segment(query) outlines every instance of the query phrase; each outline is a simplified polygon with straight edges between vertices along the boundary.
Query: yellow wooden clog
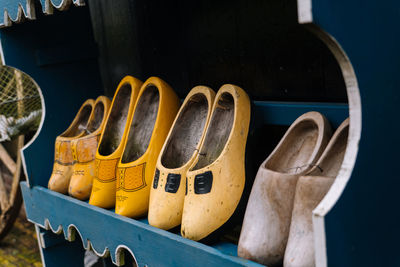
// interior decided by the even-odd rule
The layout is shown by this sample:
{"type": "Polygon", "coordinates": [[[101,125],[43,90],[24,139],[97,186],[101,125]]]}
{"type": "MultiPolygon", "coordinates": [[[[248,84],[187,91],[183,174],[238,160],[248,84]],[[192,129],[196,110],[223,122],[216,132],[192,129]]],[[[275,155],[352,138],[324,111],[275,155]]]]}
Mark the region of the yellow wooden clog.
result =
{"type": "Polygon", "coordinates": [[[250,119],[250,103],[248,95],[239,87],[226,83],[218,92],[215,98],[212,114],[206,133],[204,141],[199,152],[198,161],[194,163],[187,174],[187,195],[185,196],[181,230],[182,236],[193,240],[199,240],[208,236],[229,220],[237,207],[242,195],[245,184],[245,149],[250,119]]]}
{"type": "Polygon", "coordinates": [[[110,106],[111,101],[106,96],[99,96],[95,102],[93,111],[89,119],[88,125],[86,129],[86,135],[71,141],[72,154],[74,162],[73,169],[68,191],[69,195],[82,200],[89,198],[91,192],[95,168],[95,164],[94,161],[100,135],[103,129],[110,106]]]}
{"type": "Polygon", "coordinates": [[[122,154],[129,127],[129,122],[133,114],[135,104],[142,82],[131,76],[126,76],[120,82],[114,95],[109,113],[107,117],[103,131],[101,135],[95,158],[95,175],[93,181],[92,191],[90,196],[89,203],[90,204],[104,208],[113,208],[115,204],[116,176],[116,168],[119,160],[122,154]]]}
{"type": "Polygon", "coordinates": [[[160,79],[155,77],[150,77],[143,85],[140,91],[135,107],[134,115],[129,123],[130,127],[123,154],[118,164],[116,194],[116,200],[115,213],[130,217],[135,217],[143,215],[147,212],[149,203],[149,195],[151,183],[155,172],[155,167],[158,156],[178,110],[180,103],[177,96],[167,83],[160,79]]]}
{"type": "Polygon", "coordinates": [[[182,105],[164,144],[157,161],[155,174],[150,193],[150,199],[148,219],[150,225],[167,230],[172,228],[178,226],[181,222],[186,186],[186,174],[192,163],[196,160],[199,149],[202,143],[211,113],[215,96],[215,92],[210,88],[203,86],[197,86],[190,91],[182,105]]]}
{"type": "Polygon", "coordinates": [[[94,101],[93,99],[88,99],[83,103],[73,121],[66,131],[57,137],[55,143],[55,157],[52,174],[49,181],[48,186],[49,189],[61,193],[65,194],[67,193],[70,180],[72,173],[73,161],[71,149],[71,141],[74,139],[84,135],[84,129],[86,128],[88,121],[93,109],[94,101]]]}

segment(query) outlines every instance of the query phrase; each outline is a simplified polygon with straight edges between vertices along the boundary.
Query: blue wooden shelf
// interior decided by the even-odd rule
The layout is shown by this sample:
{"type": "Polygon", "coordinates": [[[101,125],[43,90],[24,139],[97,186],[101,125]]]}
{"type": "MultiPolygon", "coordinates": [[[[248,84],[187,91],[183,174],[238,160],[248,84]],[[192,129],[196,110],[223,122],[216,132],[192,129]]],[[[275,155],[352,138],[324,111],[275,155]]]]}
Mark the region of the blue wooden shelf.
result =
{"type": "MultiPolygon", "coordinates": [[[[119,254],[122,250],[129,248],[133,254],[139,266],[241,266],[262,266],[262,265],[237,257],[235,243],[222,242],[209,246],[183,238],[179,235],[150,226],[146,219],[136,220],[117,215],[113,211],[99,208],[82,201],[49,190],[40,186],[29,188],[27,182],[22,182],[21,184],[28,220],[45,229],[50,230],[60,235],[63,233],[66,240],[74,241],[79,235],[85,249],[91,248],[99,255],[110,255],[114,263],[120,263],[119,254]]],[[[59,243],[49,240],[46,244],[55,245],[59,243]]]]}

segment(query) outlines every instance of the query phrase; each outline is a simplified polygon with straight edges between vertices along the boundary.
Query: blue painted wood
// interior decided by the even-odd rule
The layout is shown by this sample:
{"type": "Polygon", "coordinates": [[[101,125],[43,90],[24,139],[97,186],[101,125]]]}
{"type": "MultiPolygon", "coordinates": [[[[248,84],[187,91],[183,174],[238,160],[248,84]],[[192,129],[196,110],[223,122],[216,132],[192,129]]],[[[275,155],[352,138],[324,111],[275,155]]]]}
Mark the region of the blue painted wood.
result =
{"type": "Polygon", "coordinates": [[[55,231],[61,226],[66,239],[70,238],[76,228],[77,230],[76,236],[80,236],[86,249],[89,239],[92,248],[98,253],[102,254],[109,250],[113,261],[116,262],[115,254],[118,246],[125,245],[131,249],[140,267],[145,265],[152,266],[262,266],[258,264],[235,256],[236,245],[224,243],[218,243],[215,248],[190,240],[185,239],[180,236],[151,226],[145,223],[118,215],[111,211],[92,206],[87,203],[49,190],[38,185],[30,189],[25,181],[21,185],[24,198],[27,216],[34,223],[43,227],[47,224],[55,231]],[[68,236],[68,229],[73,231],[68,236]]]}
{"type": "Polygon", "coordinates": [[[47,267],[84,267],[84,253],[85,251],[82,247],[81,242],[78,237],[78,239],[72,242],[65,240],[62,235],[57,235],[49,231],[44,230],[40,228],[40,234],[45,245],[45,247],[39,247],[41,251],[43,261],[43,265],[47,267]]]}
{"type": "MultiPolygon", "coordinates": [[[[54,6],[59,7],[67,0],[51,0],[48,2],[54,6]]],[[[46,0],[40,0],[40,2],[43,8],[45,7],[46,0]]],[[[45,11],[44,8],[43,11],[45,11]]]]}
{"type": "MultiPolygon", "coordinates": [[[[2,15],[4,11],[7,10],[9,17],[14,21],[15,21],[19,18],[18,17],[19,8],[23,9],[23,11],[26,15],[27,13],[27,4],[28,0],[0,0],[0,10],[3,12],[1,13],[2,15]]],[[[0,24],[4,23],[3,22],[3,18],[0,19],[0,24]]]]}
{"type": "Polygon", "coordinates": [[[400,41],[399,14],[400,2],[395,0],[384,1],[312,0],[312,12],[314,23],[332,35],[345,51],[356,73],[360,91],[362,107],[362,132],[357,160],[351,177],[341,197],[333,209],[327,215],[325,219],[328,260],[328,266],[400,266],[400,259],[398,253],[400,234],[398,206],[399,201],[398,194],[400,183],[398,166],[400,146],[399,136],[400,128],[398,120],[400,97],[400,53],[399,49],[400,41]]]}
{"type": "Polygon", "coordinates": [[[71,2],[76,5],[83,5],[85,4],[85,0],[40,0],[41,5],[44,13],[48,11],[45,9],[45,5],[47,1],[52,7],[53,8],[64,10],[68,8],[68,2],[71,2]]]}
{"type": "Polygon", "coordinates": [[[37,20],[15,26],[11,28],[4,28],[0,30],[0,36],[4,53],[6,64],[17,68],[29,74],[38,84],[43,94],[45,103],[45,120],[39,136],[24,152],[25,160],[30,184],[47,186],[48,180],[51,174],[54,155],[54,141],[57,135],[61,134],[73,119],[81,104],[88,98],[94,98],[103,93],[97,60],[93,55],[96,51],[80,54],[70,57],[70,52],[66,52],[66,47],[70,46],[72,51],[77,50],[80,45],[84,51],[96,47],[94,40],[87,8],[78,8],[52,16],[42,16],[37,20]]]}
{"type": "MultiPolygon", "coordinates": [[[[43,13],[51,14],[53,12],[53,9],[64,10],[68,10],[70,1],[77,6],[81,6],[85,5],[85,0],[42,0],[38,1],[30,0],[0,0],[0,9],[2,12],[7,11],[9,18],[13,21],[18,23],[23,21],[25,17],[32,19],[36,19],[36,10],[40,10],[40,5],[43,13]],[[45,5],[47,1],[48,5],[45,5]]],[[[4,26],[5,24],[2,16],[0,20],[0,25],[4,26]]]]}
{"type": "Polygon", "coordinates": [[[39,67],[53,65],[58,64],[62,64],[80,61],[85,60],[96,60],[98,55],[97,46],[93,42],[88,44],[86,43],[82,43],[77,40],[67,40],[69,41],[60,45],[48,48],[47,47],[40,49],[36,50],[36,62],[39,67]]]}
{"type": "Polygon", "coordinates": [[[322,103],[304,103],[278,102],[256,101],[254,103],[254,116],[259,120],[266,124],[279,125],[291,125],[296,118],[305,113],[311,111],[317,111],[321,113],[326,116],[331,123],[334,128],[338,127],[349,115],[348,104],[322,103]]]}
{"type": "Polygon", "coordinates": [[[47,248],[48,248],[62,244],[63,246],[66,242],[66,241],[63,235],[56,234],[51,231],[49,231],[39,227],[39,235],[41,247],[46,249],[47,248]]]}

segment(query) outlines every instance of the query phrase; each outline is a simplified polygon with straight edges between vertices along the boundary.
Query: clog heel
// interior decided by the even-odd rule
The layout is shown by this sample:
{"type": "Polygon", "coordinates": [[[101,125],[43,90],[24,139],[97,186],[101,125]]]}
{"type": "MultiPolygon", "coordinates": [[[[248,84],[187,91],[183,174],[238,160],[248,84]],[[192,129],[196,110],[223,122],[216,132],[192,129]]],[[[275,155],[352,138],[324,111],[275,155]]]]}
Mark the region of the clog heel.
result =
{"type": "Polygon", "coordinates": [[[197,86],[192,89],[185,99],[180,109],[161,151],[157,161],[155,174],[150,193],[150,198],[148,218],[149,224],[156,227],[167,230],[178,226],[181,222],[186,186],[186,174],[189,168],[196,158],[199,149],[202,143],[211,113],[215,96],[215,92],[210,88],[203,86],[197,86]]]}
{"type": "Polygon", "coordinates": [[[208,237],[230,219],[234,213],[241,199],[245,184],[245,150],[250,120],[250,101],[248,95],[239,87],[227,83],[221,87],[215,98],[210,121],[198,156],[198,160],[194,162],[187,174],[187,194],[184,201],[181,230],[182,236],[193,240],[200,240],[208,237]]]}
{"type": "Polygon", "coordinates": [[[174,120],[180,105],[178,97],[169,85],[162,80],[156,77],[150,77],[143,85],[140,91],[135,107],[134,115],[129,123],[129,131],[122,157],[118,163],[115,213],[129,217],[136,217],[144,215],[148,210],[150,188],[155,171],[155,167],[157,159],[166,137],[174,120]]]}
{"type": "Polygon", "coordinates": [[[261,165],[256,176],[248,202],[238,245],[238,256],[269,266],[274,266],[282,264],[288,237],[296,184],[300,176],[308,172],[317,161],[327,144],[331,135],[331,129],[329,123],[324,116],[317,112],[308,112],[299,117],[289,128],[275,149],[261,165]]]}
{"type": "Polygon", "coordinates": [[[91,191],[95,168],[94,161],[100,135],[103,129],[110,106],[110,100],[104,96],[99,96],[95,102],[93,111],[89,119],[88,125],[86,129],[86,135],[71,141],[72,154],[74,162],[73,169],[68,191],[68,194],[78,199],[85,200],[89,198],[91,191]]]}
{"type": "Polygon", "coordinates": [[[339,172],[343,161],[347,143],[349,124],[349,119],[346,119],[339,127],[334,134],[323,154],[316,164],[306,176],[301,176],[298,181],[296,188],[295,196],[288,241],[284,258],[284,267],[310,267],[315,266],[314,237],[312,218],[312,212],[317,206],[327,193],[339,172]]]}
{"type": "Polygon", "coordinates": [[[142,82],[131,76],[126,76],[120,82],[114,95],[109,112],[107,116],[104,128],[102,133],[100,139],[95,158],[95,172],[92,189],[89,201],[89,204],[104,208],[113,208],[115,204],[116,176],[116,168],[119,160],[122,154],[129,126],[128,123],[133,115],[134,107],[142,82]]]}
{"type": "Polygon", "coordinates": [[[73,160],[71,148],[71,141],[85,134],[85,129],[87,125],[88,121],[93,109],[94,101],[93,99],[88,99],[83,103],[73,121],[66,131],[57,137],[55,143],[55,156],[52,174],[49,180],[48,185],[49,189],[63,194],[67,193],[70,180],[72,174],[73,160]]]}

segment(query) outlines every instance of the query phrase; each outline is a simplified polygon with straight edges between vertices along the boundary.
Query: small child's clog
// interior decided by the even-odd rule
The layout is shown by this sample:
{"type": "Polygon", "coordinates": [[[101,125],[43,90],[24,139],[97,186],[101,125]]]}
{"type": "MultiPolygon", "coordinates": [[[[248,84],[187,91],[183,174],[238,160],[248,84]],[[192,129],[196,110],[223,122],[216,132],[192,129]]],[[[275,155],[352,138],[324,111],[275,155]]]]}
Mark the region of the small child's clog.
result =
{"type": "Polygon", "coordinates": [[[89,198],[91,192],[95,168],[95,164],[94,161],[99,139],[104,126],[111,102],[106,96],[99,96],[95,102],[93,111],[89,119],[88,125],[86,129],[86,135],[71,141],[72,153],[74,162],[73,169],[68,191],[69,195],[82,200],[89,198]]]}
{"type": "Polygon", "coordinates": [[[71,141],[85,134],[85,129],[92,112],[94,103],[94,99],[88,99],[83,103],[73,121],[66,131],[57,137],[55,143],[55,156],[52,174],[49,180],[48,185],[49,189],[63,194],[67,194],[70,180],[72,174],[72,170],[74,162],[73,160],[71,148],[71,141]]]}

